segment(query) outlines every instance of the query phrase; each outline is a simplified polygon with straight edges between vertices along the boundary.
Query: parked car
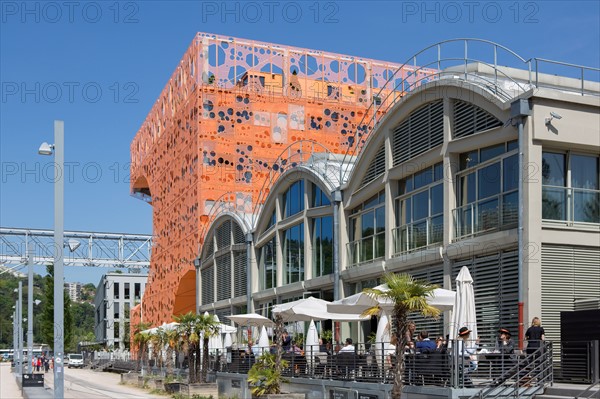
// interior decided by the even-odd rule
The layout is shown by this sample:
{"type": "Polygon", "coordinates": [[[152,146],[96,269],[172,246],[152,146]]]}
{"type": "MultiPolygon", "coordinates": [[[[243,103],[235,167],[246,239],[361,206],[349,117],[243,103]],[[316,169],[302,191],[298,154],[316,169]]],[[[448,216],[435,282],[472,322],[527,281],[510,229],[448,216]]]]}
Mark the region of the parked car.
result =
{"type": "Polygon", "coordinates": [[[69,354],[68,357],[68,368],[82,368],[84,365],[83,359],[83,355],[81,354],[69,354]]]}

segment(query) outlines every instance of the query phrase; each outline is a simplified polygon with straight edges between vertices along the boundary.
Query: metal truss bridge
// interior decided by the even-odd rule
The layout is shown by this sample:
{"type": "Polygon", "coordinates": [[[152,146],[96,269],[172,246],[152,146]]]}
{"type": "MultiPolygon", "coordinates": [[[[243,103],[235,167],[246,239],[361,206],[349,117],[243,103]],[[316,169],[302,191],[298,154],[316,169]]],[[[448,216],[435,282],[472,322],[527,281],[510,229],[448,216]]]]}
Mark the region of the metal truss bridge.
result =
{"type": "MultiPolygon", "coordinates": [[[[65,266],[75,266],[117,268],[138,269],[149,268],[152,243],[152,235],[144,235],[91,232],[80,232],[64,231],[65,242],[73,243],[73,239],[79,242],[80,246],[71,253],[67,244],[63,251],[65,266]]],[[[0,266],[19,265],[27,265],[27,248],[29,248],[32,259],[33,265],[45,265],[54,261],[54,230],[48,230],[0,227],[0,266]]]]}

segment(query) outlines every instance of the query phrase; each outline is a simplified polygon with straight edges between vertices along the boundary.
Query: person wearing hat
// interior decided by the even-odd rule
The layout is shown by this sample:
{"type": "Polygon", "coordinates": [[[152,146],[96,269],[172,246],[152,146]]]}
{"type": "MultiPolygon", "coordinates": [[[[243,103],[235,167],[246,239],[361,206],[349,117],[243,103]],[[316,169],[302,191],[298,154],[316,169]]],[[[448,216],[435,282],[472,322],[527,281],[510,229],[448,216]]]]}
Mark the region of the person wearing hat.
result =
{"type": "Polygon", "coordinates": [[[514,344],[511,338],[511,334],[509,330],[505,328],[500,328],[498,331],[499,336],[496,345],[496,353],[500,353],[496,362],[495,372],[497,376],[496,382],[499,384],[506,380],[504,375],[513,365],[514,344]]]}
{"type": "Polygon", "coordinates": [[[477,370],[478,367],[477,352],[479,342],[479,338],[475,341],[472,340],[470,336],[471,330],[466,327],[461,327],[459,330],[456,348],[458,356],[463,359],[463,371],[464,387],[468,388],[473,387],[473,384],[469,374],[477,370]]]}

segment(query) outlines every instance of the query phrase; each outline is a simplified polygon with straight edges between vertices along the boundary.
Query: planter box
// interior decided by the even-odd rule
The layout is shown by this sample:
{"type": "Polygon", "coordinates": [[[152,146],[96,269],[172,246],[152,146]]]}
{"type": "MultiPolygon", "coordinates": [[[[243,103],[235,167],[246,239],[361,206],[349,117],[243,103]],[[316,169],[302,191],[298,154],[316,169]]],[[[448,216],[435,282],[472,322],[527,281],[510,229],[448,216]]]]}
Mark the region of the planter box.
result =
{"type": "Polygon", "coordinates": [[[164,390],[168,393],[166,394],[171,394],[180,393],[181,391],[181,387],[182,383],[178,382],[173,382],[171,383],[164,383],[164,390]]]}
{"type": "Polygon", "coordinates": [[[264,399],[305,399],[306,395],[303,393],[283,393],[279,394],[270,394],[264,395],[259,398],[264,399]]]}
{"type": "MultiPolygon", "coordinates": [[[[214,390],[215,394],[214,396],[216,397],[217,389],[217,384],[215,383],[205,383],[203,384],[199,383],[195,383],[193,384],[186,384],[187,386],[187,392],[190,397],[196,394],[197,395],[202,396],[206,396],[205,394],[207,390],[214,390]]],[[[183,388],[182,391],[183,393],[183,388]]]]}

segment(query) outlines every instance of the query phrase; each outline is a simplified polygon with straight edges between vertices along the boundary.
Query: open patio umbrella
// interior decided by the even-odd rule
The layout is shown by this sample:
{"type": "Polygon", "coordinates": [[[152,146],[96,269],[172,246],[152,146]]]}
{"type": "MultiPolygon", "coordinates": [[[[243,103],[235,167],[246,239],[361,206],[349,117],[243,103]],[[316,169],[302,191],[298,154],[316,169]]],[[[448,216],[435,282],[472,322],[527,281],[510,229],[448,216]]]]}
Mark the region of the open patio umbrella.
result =
{"type": "Polygon", "coordinates": [[[272,327],[276,324],[273,321],[261,315],[254,313],[248,314],[243,314],[224,316],[233,321],[239,325],[244,326],[256,326],[261,327],[263,326],[272,327]]]}
{"type": "Polygon", "coordinates": [[[319,337],[317,329],[313,319],[311,321],[306,335],[305,344],[305,354],[308,366],[312,368],[314,364],[315,355],[319,350],[319,337]]]}
{"type": "Polygon", "coordinates": [[[456,278],[456,295],[453,313],[449,331],[450,337],[451,339],[455,339],[461,327],[466,327],[471,330],[471,339],[475,340],[478,336],[473,283],[473,280],[467,266],[463,266],[456,278]]]}
{"type": "MultiPolygon", "coordinates": [[[[327,307],[328,311],[334,313],[342,313],[361,314],[366,310],[375,306],[379,306],[384,310],[391,312],[394,306],[393,302],[386,298],[382,298],[376,299],[367,293],[361,292],[343,299],[332,302],[327,307]]],[[[427,298],[428,304],[437,308],[441,311],[445,311],[453,309],[456,292],[440,288],[433,290],[433,295],[427,298]]],[[[381,285],[374,288],[385,292],[389,289],[386,283],[381,285]]]]}
{"type": "Polygon", "coordinates": [[[323,320],[346,321],[360,321],[367,320],[371,317],[363,317],[359,314],[347,313],[336,313],[328,312],[327,307],[330,302],[320,299],[312,297],[308,297],[299,300],[282,304],[276,305],[271,309],[274,314],[280,314],[284,321],[300,321],[323,320]]]}

